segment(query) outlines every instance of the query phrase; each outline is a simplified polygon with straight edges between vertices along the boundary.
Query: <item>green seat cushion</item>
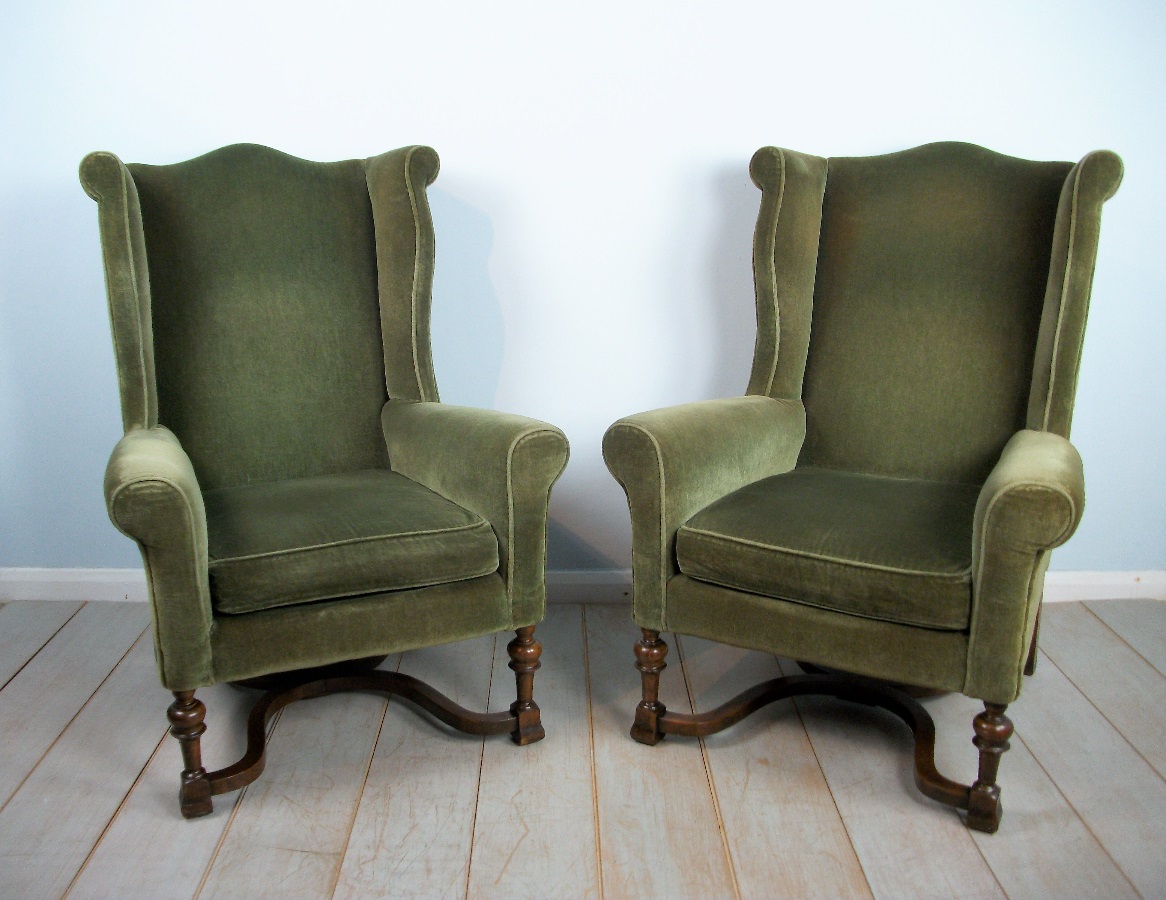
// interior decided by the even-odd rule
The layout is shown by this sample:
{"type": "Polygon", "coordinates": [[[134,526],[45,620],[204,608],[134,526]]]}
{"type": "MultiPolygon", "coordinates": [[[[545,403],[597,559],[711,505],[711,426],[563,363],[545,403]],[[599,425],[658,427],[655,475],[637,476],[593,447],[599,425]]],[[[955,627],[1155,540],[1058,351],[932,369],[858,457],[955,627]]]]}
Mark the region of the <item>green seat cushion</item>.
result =
{"type": "Polygon", "coordinates": [[[472,579],[498,570],[498,542],[488,522],[408,478],[388,470],[376,469],[226,488],[205,492],[212,604],[219,613],[242,613],[347,596],[406,589],[472,579]]]}
{"type": "Polygon", "coordinates": [[[972,521],[979,492],[977,485],[883,477],[804,467],[747,485],[702,510],[679,529],[676,548],[679,569],[690,578],[771,597],[890,622],[946,630],[967,629],[971,600],[972,521]]]}

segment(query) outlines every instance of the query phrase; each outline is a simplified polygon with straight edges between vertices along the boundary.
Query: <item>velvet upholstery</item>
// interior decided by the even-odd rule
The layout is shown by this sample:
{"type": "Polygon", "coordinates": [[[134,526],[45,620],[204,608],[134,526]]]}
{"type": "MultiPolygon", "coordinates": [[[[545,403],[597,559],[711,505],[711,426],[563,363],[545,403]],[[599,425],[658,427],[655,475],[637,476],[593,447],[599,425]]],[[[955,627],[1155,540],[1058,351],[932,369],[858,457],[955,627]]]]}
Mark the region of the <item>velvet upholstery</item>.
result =
{"type": "Polygon", "coordinates": [[[753,244],[758,337],[746,396],[636,414],[617,421],[604,437],[604,460],[629,497],[633,539],[633,616],[644,629],[679,631],[898,682],[962,692],[998,705],[1015,700],[1035,628],[1050,551],[1071,537],[1085,503],[1081,460],[1067,439],[1098,240],[1101,207],[1121,183],[1121,161],[1107,150],[1089,154],[1080,163],[1028,162],[962,143],[940,143],[876,157],[827,159],[771,147],[756,152],[749,169],[763,195],[753,244]]]}
{"type": "Polygon", "coordinates": [[[958,631],[967,628],[971,596],[972,526],[979,491],[975,486],[936,481],[895,479],[801,465],[790,472],[753,482],[709,505],[679,528],[676,553],[680,570],[692,578],[764,595],[899,623],[958,631]]]}
{"type": "Polygon", "coordinates": [[[545,534],[550,488],[567,464],[566,442],[559,431],[529,418],[501,413],[486,415],[476,409],[445,404],[396,402],[387,403],[382,413],[382,424],[394,469],[474,512],[492,525],[498,544],[499,570],[510,598],[513,627],[523,627],[541,620],[545,606],[546,543],[545,534]]]}
{"type": "Polygon", "coordinates": [[[435,240],[425,190],[438,174],[438,155],[428,147],[407,147],[365,160],[312,163],[257,145],[235,145],[174,166],[124,165],[113,153],[92,153],[81,164],[81,181],[97,206],[125,433],[106,467],[105,492],[111,521],[140,545],[146,570],[159,668],[164,686],[179,692],[222,681],[388,653],[536,623],[544,614],[546,520],[550,489],[567,462],[567,440],[553,425],[489,410],[448,408],[439,403],[428,336],[435,240]],[[381,421],[405,423],[390,433],[381,421]]]}
{"type": "Polygon", "coordinates": [[[498,543],[489,522],[400,474],[383,468],[356,472],[277,481],[205,492],[212,606],[219,612],[238,613],[360,594],[408,589],[478,577],[498,571],[498,543]]]}

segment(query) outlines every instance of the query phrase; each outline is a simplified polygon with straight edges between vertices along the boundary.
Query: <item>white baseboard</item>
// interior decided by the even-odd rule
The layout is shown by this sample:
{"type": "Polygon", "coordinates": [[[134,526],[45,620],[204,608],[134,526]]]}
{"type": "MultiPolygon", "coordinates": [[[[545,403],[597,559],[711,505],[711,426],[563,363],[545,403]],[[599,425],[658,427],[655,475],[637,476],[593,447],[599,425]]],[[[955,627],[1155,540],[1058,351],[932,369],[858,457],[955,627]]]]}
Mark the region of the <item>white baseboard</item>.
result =
{"type": "Polygon", "coordinates": [[[549,570],[546,577],[547,585],[547,599],[549,603],[631,604],[632,581],[631,570],[612,569],[608,570],[549,570]]]}
{"type": "Polygon", "coordinates": [[[1136,571],[1049,571],[1046,576],[1044,598],[1046,602],[1079,601],[1092,601],[1114,599],[1143,599],[1166,600],[1166,570],[1140,570],[1136,571]]]}
{"type": "MultiPolygon", "coordinates": [[[[0,602],[27,600],[107,601],[113,600],[146,601],[146,584],[143,570],[135,568],[13,568],[0,568],[0,602]]],[[[1137,571],[1052,571],[1046,576],[1045,601],[1050,602],[1119,599],[1145,599],[1166,600],[1166,570],[1137,571]]],[[[547,573],[548,601],[554,603],[629,603],[631,594],[631,570],[607,570],[552,570],[547,573]]]]}
{"type": "Polygon", "coordinates": [[[142,568],[0,568],[0,601],[42,600],[93,601],[134,601],[145,602],[147,598],[145,574],[142,568]]]}

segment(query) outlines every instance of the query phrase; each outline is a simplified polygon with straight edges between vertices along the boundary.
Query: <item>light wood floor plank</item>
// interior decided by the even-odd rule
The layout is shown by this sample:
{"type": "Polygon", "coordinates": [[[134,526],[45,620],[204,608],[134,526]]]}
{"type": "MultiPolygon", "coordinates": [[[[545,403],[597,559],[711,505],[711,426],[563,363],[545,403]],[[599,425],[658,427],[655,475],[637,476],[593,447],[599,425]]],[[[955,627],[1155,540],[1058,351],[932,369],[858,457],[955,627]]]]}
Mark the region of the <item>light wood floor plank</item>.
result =
{"type": "Polygon", "coordinates": [[[1160,775],[1166,776],[1166,678],[1080,603],[1049,604],[1042,614],[1041,647],[1075,686],[1101,710],[1108,721],[1120,732],[1160,775]]]}
{"type": "Polygon", "coordinates": [[[57,632],[80,608],[80,603],[57,601],[27,601],[5,604],[0,610],[0,689],[4,686],[57,632]]]}
{"type": "MultiPolygon", "coordinates": [[[[788,700],[775,703],[722,733],[705,738],[705,745],[742,895],[746,897],[869,897],[871,892],[794,704],[788,700]]],[[[708,711],[746,688],[782,674],[775,659],[769,655],[686,636],[681,639],[685,664],[698,711],[708,711]]]]}
{"type": "MultiPolygon", "coordinates": [[[[724,849],[699,742],[668,737],[653,748],[633,741],[628,733],[640,694],[639,676],[634,667],[633,645],[640,635],[625,606],[590,606],[587,610],[587,636],[592,684],[592,701],[604,894],[609,897],[724,897],[734,895],[734,879],[724,849]]],[[[661,700],[668,706],[687,711],[688,699],[678,658],[672,653],[661,679],[661,700]]],[[[670,634],[664,636],[671,646],[676,642],[670,634]]]]}
{"type": "Polygon", "coordinates": [[[0,732],[4,741],[4,752],[0,754],[0,808],[5,804],[53,743],[118,663],[148,624],[148,611],[144,603],[90,603],[80,610],[8,684],[0,694],[0,732]]]}
{"type": "MultiPolygon", "coordinates": [[[[436,722],[396,697],[389,704],[335,890],[336,897],[398,896],[402,897],[465,897],[477,794],[482,762],[483,739],[460,733],[436,722]]],[[[488,703],[495,636],[489,635],[478,639],[405,653],[399,669],[426,682],[469,709],[484,710],[488,703]]],[[[497,735],[490,741],[509,740],[497,735]]]]}
{"type": "MultiPolygon", "coordinates": [[[[1001,888],[961,819],[951,810],[924,798],[913,784],[913,741],[909,729],[896,717],[884,711],[826,698],[801,698],[797,702],[806,729],[875,897],[1004,897],[1001,888]]],[[[795,665],[783,659],[782,666],[788,675],[799,671],[795,665]]]]}
{"type": "Polygon", "coordinates": [[[265,773],[240,797],[225,840],[210,868],[201,897],[323,897],[329,894],[342,860],[351,821],[357,805],[385,707],[383,696],[346,693],[296,702],[284,709],[271,737],[265,773]]]}
{"type": "MultiPolygon", "coordinates": [[[[999,776],[1004,814],[1000,830],[995,836],[969,831],[1010,900],[1058,897],[1093,898],[1137,897],[1131,885],[1019,738],[1014,738],[1002,759],[999,776]]],[[[922,701],[935,721],[937,733],[936,760],[940,772],[968,785],[976,778],[978,753],[972,744],[972,719],[984,708],[980,702],[956,693],[922,701]]],[[[1029,724],[1020,716],[1014,722],[1022,735],[1029,724]]],[[[1025,690],[1039,690],[1041,685],[1026,685],[1025,690]]]]}
{"type": "MultiPolygon", "coordinates": [[[[213,813],[193,821],[183,819],[179,811],[178,790],[182,762],[179,744],[167,735],[165,710],[172,696],[160,686],[155,673],[153,685],[137,701],[149,712],[151,728],[162,742],[70,890],[69,897],[156,900],[194,896],[226,828],[241,792],[215,796],[213,813]]],[[[206,732],[201,742],[204,766],[211,772],[241,758],[246,746],[246,716],[259,694],[224,684],[201,689],[196,693],[206,706],[206,732]]]]}
{"type": "Polygon", "coordinates": [[[1162,674],[1166,676],[1166,602],[1151,600],[1116,600],[1087,603],[1088,609],[1103,621],[1162,674]]]}
{"type": "Polygon", "coordinates": [[[1148,897],[1161,896],[1166,880],[1166,855],[1160,851],[1166,844],[1166,783],[1075,687],[1047,655],[1042,654],[1036,674],[1029,680],[1020,699],[1009,708],[1009,715],[1020,727],[1017,733],[1072,806],[1139,892],[1148,897]]]}
{"type": "MultiPolygon", "coordinates": [[[[1000,769],[1006,816],[997,836],[967,832],[961,816],[920,796],[912,785],[909,732],[893,717],[835,701],[802,702],[806,737],[783,702],[704,742],[672,736],[650,749],[626,735],[640,690],[630,647],[639,634],[623,607],[588,607],[585,641],[578,607],[556,606],[538,631],[545,653],[535,686],[549,734],[543,743],[517,749],[504,737],[481,740],[453,734],[398,700],[352,694],[293,704],[275,728],[266,774],[243,794],[219,796],[212,817],[186,822],[177,811],[178,746],[165,735],[168,694],[157,684],[144,604],[87,604],[53,636],[43,622],[19,640],[1,626],[44,616],[25,601],[0,606],[0,644],[34,646],[0,695],[0,789],[0,896],[58,896],[75,875],[70,897],[189,897],[205,877],[202,895],[328,897],[342,872],[338,895],[597,896],[596,868],[605,896],[767,896],[832,892],[822,878],[831,868],[839,816],[854,846],[836,851],[860,860],[874,896],[1133,896],[1161,896],[1166,879],[1166,783],[1131,742],[1153,757],[1152,730],[1129,711],[1162,676],[1166,603],[1116,601],[1054,609],[1046,621],[1041,666],[1009,713],[1018,729],[1000,769]],[[832,794],[816,794],[805,742],[811,743],[832,794]],[[833,826],[823,796],[837,803],[833,826]],[[590,692],[583,675],[584,650],[591,674],[590,692]],[[590,789],[592,742],[596,791],[590,789]]],[[[699,708],[705,709],[770,673],[766,656],[665,634],[671,648],[662,699],[676,710],[689,708],[683,668],[699,708]]],[[[514,690],[501,634],[495,653],[474,651],[469,644],[411,654],[417,673],[472,708],[507,706],[514,690]]],[[[976,769],[970,722],[980,704],[953,694],[925,702],[938,723],[938,765],[949,776],[970,781],[976,769]]],[[[244,708],[254,695],[221,685],[198,692],[209,708],[203,758],[215,769],[242,753],[244,708]]],[[[49,613],[65,615],[72,604],[51,603],[49,613]]],[[[1161,697],[1141,706],[1158,716],[1161,697]]],[[[844,878],[833,893],[854,896],[844,878]]]]}
{"type": "MultiPolygon", "coordinates": [[[[543,646],[542,665],[535,677],[534,697],[542,709],[547,736],[540,742],[519,748],[508,739],[490,739],[485,743],[470,872],[469,897],[583,898],[599,896],[589,714],[583,650],[583,617],[580,605],[558,604],[548,607],[546,620],[535,631],[543,646]]],[[[509,635],[500,635],[495,656],[490,702],[491,711],[506,710],[515,699],[515,684],[504,645],[509,635]]]]}
{"type": "Polygon", "coordinates": [[[54,898],[63,895],[161,740],[163,731],[140,699],[158,685],[151,636],[144,634],[75,718],[0,814],[0,882],[9,896],[54,898]]]}

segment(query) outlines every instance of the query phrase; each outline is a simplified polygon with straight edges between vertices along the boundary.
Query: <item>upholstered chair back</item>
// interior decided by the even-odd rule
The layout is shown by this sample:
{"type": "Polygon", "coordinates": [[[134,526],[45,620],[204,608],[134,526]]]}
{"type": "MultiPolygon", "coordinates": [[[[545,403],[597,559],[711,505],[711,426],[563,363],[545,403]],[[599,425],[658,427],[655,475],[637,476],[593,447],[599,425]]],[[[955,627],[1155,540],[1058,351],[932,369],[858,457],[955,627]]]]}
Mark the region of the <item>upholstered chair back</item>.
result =
{"type": "Polygon", "coordinates": [[[131,233],[140,236],[122,292],[111,292],[112,320],[119,357],[137,355],[139,364],[118,369],[137,373],[121,383],[125,426],[161,424],[173,430],[188,453],[203,490],[378,467],[387,464],[379,415],[388,396],[437,400],[428,337],[429,287],[432,274],[432,228],[422,190],[413,191],[412,178],[427,183],[437,175],[437,156],[427,148],[407,148],[408,164],[384,165],[385,157],[330,163],[309,162],[257,145],[234,145],[173,166],[121,165],[113,156],[99,156],[84,177],[92,190],[134,192],[140,203],[141,223],[131,223],[131,233]]]}
{"type": "Polygon", "coordinates": [[[765,192],[755,248],[758,277],[759,335],[750,392],[804,400],[808,431],[798,463],[854,472],[981,484],[1012,434],[1026,427],[1068,434],[1089,283],[1074,291],[1066,260],[1086,254],[1085,271],[1091,274],[1097,234],[1077,235],[1079,203],[1090,202],[1095,213],[1120,181],[1120,161],[1110,153],[1093,154],[1080,164],[1023,161],[963,143],[941,143],[877,157],[824,159],[767,148],[753,159],[753,177],[765,192]],[[812,252],[818,262],[809,275],[781,271],[812,252]],[[1080,197],[1082,166],[1097,168],[1080,197]],[[798,190],[785,190],[795,178],[798,190]]]}

